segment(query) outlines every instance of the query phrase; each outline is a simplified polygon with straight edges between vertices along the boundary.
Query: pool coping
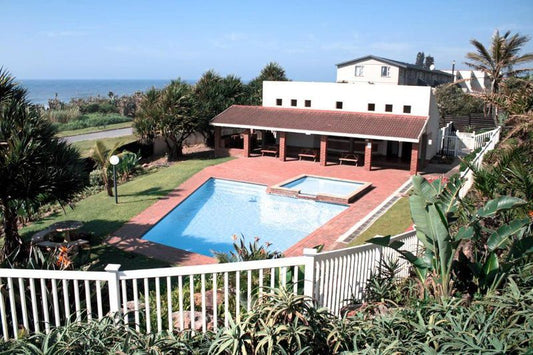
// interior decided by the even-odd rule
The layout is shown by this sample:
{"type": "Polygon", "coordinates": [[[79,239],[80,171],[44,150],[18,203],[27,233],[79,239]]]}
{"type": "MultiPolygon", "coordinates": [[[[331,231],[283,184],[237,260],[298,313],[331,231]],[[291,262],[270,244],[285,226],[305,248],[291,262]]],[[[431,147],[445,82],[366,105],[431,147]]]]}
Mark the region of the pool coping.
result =
{"type": "Polygon", "coordinates": [[[285,180],[267,188],[267,193],[277,194],[278,195],[304,199],[309,199],[317,201],[324,202],[348,205],[354,202],[369,191],[373,183],[362,181],[322,176],[313,174],[305,174],[305,173],[285,180]],[[322,179],[338,181],[362,184],[356,189],[346,195],[335,195],[324,193],[314,195],[301,193],[301,191],[293,188],[282,187],[287,184],[306,177],[312,177],[322,179]]]}

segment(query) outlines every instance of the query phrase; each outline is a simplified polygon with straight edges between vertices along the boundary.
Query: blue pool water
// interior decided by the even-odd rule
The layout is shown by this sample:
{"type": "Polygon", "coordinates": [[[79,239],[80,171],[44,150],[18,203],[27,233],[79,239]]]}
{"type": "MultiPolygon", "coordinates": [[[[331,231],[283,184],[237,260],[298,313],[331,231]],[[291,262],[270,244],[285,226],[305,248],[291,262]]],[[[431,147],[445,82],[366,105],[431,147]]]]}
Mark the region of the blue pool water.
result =
{"type": "Polygon", "coordinates": [[[233,235],[244,235],[249,242],[255,237],[260,237],[262,242],[272,242],[271,250],[283,251],[316,229],[347,208],[346,206],[267,194],[266,186],[218,179],[210,179],[199,188],[148,231],[143,238],[158,243],[210,256],[212,250],[225,252],[232,251],[233,235]]]}
{"type": "Polygon", "coordinates": [[[282,185],[282,187],[291,189],[298,190],[303,194],[312,195],[326,194],[336,196],[345,196],[350,194],[363,185],[363,183],[338,180],[332,179],[306,176],[290,182],[286,184],[282,185]]]}

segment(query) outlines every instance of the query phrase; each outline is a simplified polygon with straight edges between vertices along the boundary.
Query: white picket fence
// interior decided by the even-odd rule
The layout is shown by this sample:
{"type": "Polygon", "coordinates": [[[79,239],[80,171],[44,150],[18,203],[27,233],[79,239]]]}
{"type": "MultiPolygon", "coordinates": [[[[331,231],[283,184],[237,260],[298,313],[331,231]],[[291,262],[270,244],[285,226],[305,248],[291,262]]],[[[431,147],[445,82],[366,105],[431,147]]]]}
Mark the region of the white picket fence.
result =
{"type": "MultiPolygon", "coordinates": [[[[483,134],[478,136],[482,136],[491,133],[487,136],[484,136],[481,142],[481,150],[477,153],[475,157],[470,163],[476,168],[480,168],[483,162],[483,159],[486,153],[494,149],[496,145],[500,139],[501,127],[499,127],[492,131],[483,134]]],[[[463,185],[459,193],[459,197],[464,197],[468,192],[472,186],[474,182],[474,178],[473,171],[467,167],[460,175],[463,185]]]]}
{"type": "MultiPolygon", "coordinates": [[[[292,292],[313,297],[319,307],[327,307],[333,314],[340,315],[347,299],[364,299],[365,285],[372,272],[377,272],[381,261],[389,257],[398,258],[398,254],[391,249],[369,244],[361,246],[320,253],[313,249],[305,249],[303,256],[267,260],[220,264],[138,270],[120,271],[120,265],[109,265],[103,272],[81,271],[59,271],[12,269],[0,269],[0,316],[3,339],[17,338],[21,333],[48,332],[51,327],[63,325],[69,321],[86,322],[92,319],[100,319],[107,314],[120,314],[126,325],[142,332],[191,329],[198,331],[216,330],[221,326],[227,327],[230,319],[239,319],[243,313],[250,310],[255,300],[273,288],[286,287],[292,292]]],[[[417,253],[418,241],[414,232],[408,232],[392,238],[405,242],[404,249],[417,253]]],[[[407,262],[401,261],[401,276],[407,276],[409,271],[407,262]]]]}

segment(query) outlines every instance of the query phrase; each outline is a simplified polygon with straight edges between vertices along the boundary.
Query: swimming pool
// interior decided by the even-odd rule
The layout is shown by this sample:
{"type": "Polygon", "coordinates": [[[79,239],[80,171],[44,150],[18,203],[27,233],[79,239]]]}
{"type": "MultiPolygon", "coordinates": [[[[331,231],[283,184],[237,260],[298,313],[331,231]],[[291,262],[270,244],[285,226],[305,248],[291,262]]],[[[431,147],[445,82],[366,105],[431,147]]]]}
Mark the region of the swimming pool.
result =
{"type": "Polygon", "coordinates": [[[350,181],[310,176],[305,176],[284,184],[280,187],[299,190],[301,194],[314,195],[322,195],[326,194],[328,195],[343,196],[347,195],[360,188],[364,184],[361,182],[350,181]]]}
{"type": "Polygon", "coordinates": [[[211,250],[224,252],[232,250],[232,235],[244,235],[249,242],[255,237],[260,237],[262,242],[270,242],[272,250],[284,251],[347,208],[342,205],[305,200],[269,194],[265,191],[267,186],[212,178],[207,181],[161,220],[143,236],[144,239],[169,246],[211,256],[211,250]]]}

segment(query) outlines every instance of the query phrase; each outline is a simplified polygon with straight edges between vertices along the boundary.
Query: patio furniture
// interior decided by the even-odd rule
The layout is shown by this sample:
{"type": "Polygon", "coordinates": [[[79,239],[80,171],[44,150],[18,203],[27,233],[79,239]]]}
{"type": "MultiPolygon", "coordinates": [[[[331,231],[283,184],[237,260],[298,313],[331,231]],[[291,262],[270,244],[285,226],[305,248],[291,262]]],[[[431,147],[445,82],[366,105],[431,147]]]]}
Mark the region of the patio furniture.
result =
{"type": "Polygon", "coordinates": [[[315,163],[318,156],[318,152],[316,150],[310,149],[304,149],[298,154],[299,160],[302,160],[302,158],[312,158],[315,163]]]}
{"type": "Polygon", "coordinates": [[[51,227],[49,228],[58,233],[65,233],[65,239],[66,243],[71,241],[70,234],[72,231],[76,231],[77,230],[83,226],[83,223],[79,221],[75,221],[69,220],[67,221],[63,221],[55,223],[50,226],[51,227]]]}
{"type": "Polygon", "coordinates": [[[277,146],[271,146],[261,149],[260,151],[263,157],[266,154],[273,154],[274,157],[277,157],[279,152],[277,146]]]}
{"type": "Polygon", "coordinates": [[[347,153],[344,154],[343,153],[339,159],[339,164],[341,165],[345,162],[351,162],[355,163],[355,166],[359,166],[358,165],[359,158],[357,154],[347,153]]]}

